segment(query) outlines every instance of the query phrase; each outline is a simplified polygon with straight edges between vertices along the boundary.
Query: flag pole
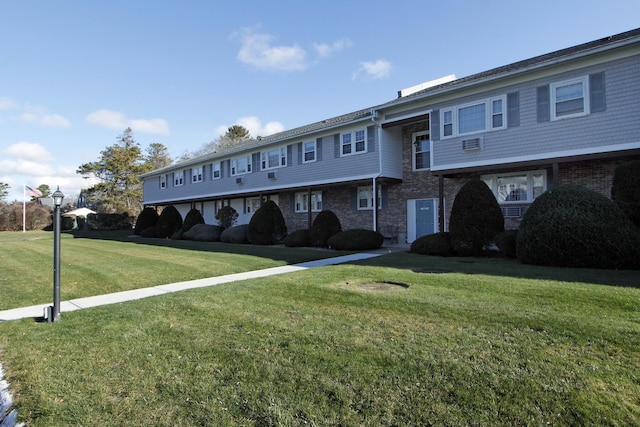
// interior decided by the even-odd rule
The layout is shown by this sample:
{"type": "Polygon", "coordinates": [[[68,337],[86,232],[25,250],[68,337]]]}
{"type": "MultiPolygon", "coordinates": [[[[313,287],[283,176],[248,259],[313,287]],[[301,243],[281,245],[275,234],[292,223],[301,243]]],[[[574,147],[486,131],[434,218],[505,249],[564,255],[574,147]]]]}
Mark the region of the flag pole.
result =
{"type": "Polygon", "coordinates": [[[27,232],[26,231],[26,184],[23,184],[23,233],[27,232]]]}

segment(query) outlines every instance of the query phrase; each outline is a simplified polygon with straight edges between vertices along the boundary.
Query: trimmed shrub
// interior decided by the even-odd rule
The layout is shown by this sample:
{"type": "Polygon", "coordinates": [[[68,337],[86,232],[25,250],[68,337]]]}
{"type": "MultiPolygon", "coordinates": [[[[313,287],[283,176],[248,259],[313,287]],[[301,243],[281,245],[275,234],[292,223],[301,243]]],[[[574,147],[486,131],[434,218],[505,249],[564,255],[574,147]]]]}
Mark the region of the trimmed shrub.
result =
{"type": "Polygon", "coordinates": [[[377,249],[382,246],[384,239],[383,235],[379,232],[365,229],[350,229],[339,232],[328,239],[328,244],[330,248],[338,250],[368,250],[377,249]]]}
{"type": "Polygon", "coordinates": [[[210,225],[201,223],[193,225],[188,231],[183,232],[183,239],[187,240],[200,241],[220,241],[221,235],[223,231],[223,227],[216,225],[210,225]]]}
{"type": "Polygon", "coordinates": [[[340,222],[338,218],[332,210],[323,210],[316,216],[309,231],[310,246],[327,247],[328,245],[328,239],[342,230],[340,222]]]}
{"type": "Polygon", "coordinates": [[[507,257],[512,258],[516,258],[517,254],[516,249],[517,236],[518,230],[506,230],[495,235],[495,242],[498,247],[503,254],[507,257]]]}
{"type": "Polygon", "coordinates": [[[250,221],[247,236],[250,243],[260,245],[264,245],[281,244],[288,233],[284,218],[280,209],[274,201],[270,200],[266,202],[255,212],[250,221]]]}
{"type": "Polygon", "coordinates": [[[133,224],[133,218],[126,212],[122,213],[115,213],[111,214],[107,213],[87,214],[87,222],[90,228],[96,230],[122,230],[131,229],[133,224]]]}
{"type": "Polygon", "coordinates": [[[455,255],[451,243],[449,232],[440,232],[438,233],[422,236],[414,241],[411,245],[410,252],[419,254],[428,255],[442,256],[446,257],[455,255]]]}
{"type": "Polygon", "coordinates": [[[155,238],[157,237],[156,232],[156,226],[152,226],[145,229],[144,229],[139,233],[140,237],[149,238],[155,238]]]}
{"type": "Polygon", "coordinates": [[[135,224],[134,231],[134,235],[140,235],[142,231],[150,227],[155,227],[157,224],[159,216],[155,208],[145,207],[138,216],[135,224]]]}
{"type": "Polygon", "coordinates": [[[164,208],[161,213],[158,219],[156,226],[156,236],[159,238],[168,238],[172,236],[181,229],[183,222],[182,218],[179,212],[173,205],[169,205],[164,208]]]}
{"type": "Polygon", "coordinates": [[[192,208],[187,214],[182,225],[181,230],[185,232],[189,231],[194,225],[199,224],[205,224],[205,221],[201,213],[198,209],[192,208]]]}
{"type": "Polygon", "coordinates": [[[226,229],[222,232],[220,237],[220,241],[226,243],[248,243],[247,235],[248,229],[248,224],[243,224],[226,229]]]}
{"type": "Polygon", "coordinates": [[[216,214],[215,218],[218,220],[218,224],[225,229],[233,227],[239,215],[237,211],[232,207],[227,205],[222,207],[216,214]]]}
{"type": "Polygon", "coordinates": [[[290,247],[305,247],[310,246],[310,240],[309,236],[310,230],[308,229],[299,229],[289,234],[284,238],[283,242],[285,246],[290,247]]]}
{"type": "Polygon", "coordinates": [[[636,160],[623,163],[616,167],[614,174],[611,192],[611,197],[627,216],[636,226],[640,227],[640,160],[636,160]]]}
{"type": "Polygon", "coordinates": [[[555,266],[604,268],[613,269],[621,268],[630,269],[640,269],[640,232],[614,202],[594,191],[575,185],[564,185],[548,191],[538,197],[528,209],[521,223],[517,238],[517,257],[522,263],[555,266]]]}
{"type": "Polygon", "coordinates": [[[489,187],[482,180],[476,179],[467,182],[459,191],[454,200],[450,217],[449,227],[452,247],[456,254],[463,256],[478,256],[482,255],[484,247],[492,243],[494,237],[504,230],[504,217],[496,199],[489,187]]]}

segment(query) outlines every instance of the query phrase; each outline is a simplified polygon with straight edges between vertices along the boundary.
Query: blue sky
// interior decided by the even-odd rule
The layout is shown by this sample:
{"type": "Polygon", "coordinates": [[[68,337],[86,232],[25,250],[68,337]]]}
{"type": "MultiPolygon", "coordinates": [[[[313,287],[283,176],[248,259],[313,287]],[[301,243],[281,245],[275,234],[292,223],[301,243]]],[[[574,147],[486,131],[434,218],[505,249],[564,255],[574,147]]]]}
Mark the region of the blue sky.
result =
{"type": "Polygon", "coordinates": [[[403,0],[333,1],[222,1],[112,0],[106,1],[0,0],[0,181],[12,186],[8,200],[22,200],[22,185],[59,187],[66,194],[76,194],[90,183],[74,173],[80,164],[98,159],[102,149],[113,144],[129,125],[142,148],[156,141],[165,145],[174,158],[219,137],[227,127],[238,123],[248,128],[254,136],[271,134],[396,99],[399,90],[450,74],[460,77],[640,27],[640,4],[637,0],[597,2],[566,0],[525,2],[513,0],[460,1],[403,0]]]}

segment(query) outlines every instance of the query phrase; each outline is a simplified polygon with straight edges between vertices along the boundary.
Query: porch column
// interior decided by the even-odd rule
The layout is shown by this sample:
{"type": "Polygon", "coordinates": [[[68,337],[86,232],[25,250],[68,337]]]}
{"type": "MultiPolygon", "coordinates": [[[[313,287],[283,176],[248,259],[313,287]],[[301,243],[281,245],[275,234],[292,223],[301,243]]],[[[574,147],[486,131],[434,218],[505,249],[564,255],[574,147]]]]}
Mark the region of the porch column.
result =
{"type": "Polygon", "coordinates": [[[439,232],[445,232],[444,203],[444,177],[441,173],[439,176],[438,174],[439,192],[438,210],[439,224],[439,232]]]}
{"type": "Polygon", "coordinates": [[[307,191],[308,211],[307,209],[308,223],[308,228],[310,229],[312,225],[312,191],[310,186],[307,191]]]}
{"type": "Polygon", "coordinates": [[[374,232],[379,230],[378,217],[378,191],[377,180],[374,176],[373,181],[373,186],[372,184],[373,192],[373,228],[374,232]]]}

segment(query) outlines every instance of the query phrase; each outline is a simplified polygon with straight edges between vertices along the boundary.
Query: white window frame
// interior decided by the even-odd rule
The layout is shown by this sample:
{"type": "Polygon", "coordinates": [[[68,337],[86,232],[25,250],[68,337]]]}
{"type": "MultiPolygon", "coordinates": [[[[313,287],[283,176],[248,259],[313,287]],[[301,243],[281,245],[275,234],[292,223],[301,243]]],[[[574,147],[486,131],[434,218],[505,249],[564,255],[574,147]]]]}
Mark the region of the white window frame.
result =
{"type": "Polygon", "coordinates": [[[192,168],[192,183],[204,182],[203,181],[203,166],[198,166],[200,167],[196,167],[192,168]]]}
{"type": "MultiPolygon", "coordinates": [[[[589,84],[587,76],[583,76],[575,79],[567,80],[560,82],[550,84],[551,112],[551,120],[559,120],[568,118],[579,117],[587,115],[590,113],[589,106],[590,106],[589,97],[589,84]],[[582,85],[582,111],[558,115],[557,110],[557,104],[564,100],[558,100],[558,90],[570,86],[578,84],[582,85]]],[[[581,98],[572,98],[576,100],[581,98]]],[[[572,99],[567,99],[565,101],[569,101],[572,99]]]]}
{"type": "Polygon", "coordinates": [[[423,171],[430,170],[430,157],[431,149],[430,132],[428,131],[419,132],[413,133],[411,138],[413,166],[413,171],[423,171]],[[428,167],[424,167],[420,168],[417,167],[417,158],[418,154],[422,155],[426,153],[427,155],[429,164],[428,167]],[[418,151],[419,147],[418,141],[424,141],[428,143],[428,147],[426,151],[424,150],[418,151]],[[428,138],[424,139],[425,135],[428,138]]]}
{"type": "Polygon", "coordinates": [[[547,175],[546,170],[535,170],[533,171],[528,171],[486,175],[482,175],[481,178],[490,188],[500,205],[523,204],[531,204],[536,198],[547,190],[547,175]],[[498,181],[500,179],[516,178],[525,177],[527,188],[525,192],[527,199],[514,200],[510,198],[509,194],[513,191],[518,191],[517,187],[509,188],[499,188],[498,181]],[[542,189],[538,191],[538,195],[534,191],[534,177],[542,175],[542,189]]]}
{"type": "Polygon", "coordinates": [[[178,171],[174,172],[174,185],[175,187],[184,185],[184,171],[178,171]]]}
{"type": "Polygon", "coordinates": [[[212,179],[220,179],[221,177],[221,163],[219,162],[217,162],[212,164],[212,179]]]}
{"type": "MultiPolygon", "coordinates": [[[[369,186],[361,186],[357,187],[356,198],[357,210],[373,210],[373,186],[371,185],[369,186]],[[364,206],[360,203],[364,200],[366,204],[364,206]],[[365,197],[361,197],[363,193],[366,193],[365,197]]],[[[381,209],[382,205],[382,192],[380,186],[378,189],[378,209],[381,209]]]]}
{"type": "Polygon", "coordinates": [[[440,132],[443,139],[456,138],[454,137],[483,133],[505,129],[507,126],[506,103],[506,95],[504,95],[473,102],[459,105],[449,108],[441,109],[440,114],[440,132]],[[479,106],[484,104],[484,128],[465,132],[460,132],[460,111],[472,107],[479,106]],[[494,117],[501,116],[501,123],[498,125],[494,125],[494,117]],[[494,111],[496,101],[501,106],[500,111],[494,111]]]}
{"type": "Polygon", "coordinates": [[[284,146],[261,152],[261,170],[266,170],[275,169],[287,166],[287,148],[288,147],[284,146]],[[271,160],[273,156],[277,156],[277,161],[272,164],[271,160]]]}
{"type": "Polygon", "coordinates": [[[252,158],[251,154],[250,155],[238,157],[231,159],[231,176],[237,176],[246,174],[251,173],[252,165],[252,158]],[[239,161],[243,161],[246,162],[243,169],[240,170],[238,164],[239,161]]]}
{"type": "Polygon", "coordinates": [[[166,189],[167,187],[167,175],[165,174],[161,175],[160,176],[160,189],[166,189]]]}
{"type": "Polygon", "coordinates": [[[350,132],[342,133],[340,139],[341,143],[340,150],[341,157],[365,153],[367,152],[367,138],[366,129],[360,129],[350,132]]]}
{"type": "Polygon", "coordinates": [[[314,139],[314,141],[302,142],[302,164],[315,162],[317,159],[317,143],[314,139]],[[307,155],[308,153],[312,154],[312,158],[308,159],[307,160],[307,155]],[[307,147],[311,147],[308,151],[307,147]]]}
{"type": "MultiPolygon", "coordinates": [[[[299,192],[295,193],[294,204],[294,209],[295,213],[304,213],[308,212],[308,192],[299,192]]],[[[323,206],[322,197],[322,191],[311,191],[311,199],[312,203],[311,210],[313,212],[320,212],[323,206]]]]}

